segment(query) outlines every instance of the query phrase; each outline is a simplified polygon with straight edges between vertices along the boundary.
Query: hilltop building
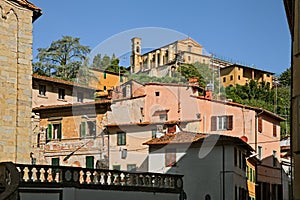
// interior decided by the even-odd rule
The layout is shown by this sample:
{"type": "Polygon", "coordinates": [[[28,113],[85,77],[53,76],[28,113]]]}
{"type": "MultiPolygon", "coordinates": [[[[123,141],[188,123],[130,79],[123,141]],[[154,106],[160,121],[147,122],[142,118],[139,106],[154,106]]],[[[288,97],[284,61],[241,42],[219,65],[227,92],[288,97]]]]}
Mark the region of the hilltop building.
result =
{"type": "Polygon", "coordinates": [[[0,20],[0,64],[1,68],[0,73],[1,76],[0,81],[0,113],[1,118],[0,123],[0,162],[8,161],[20,163],[30,163],[31,141],[31,112],[32,106],[31,91],[32,77],[31,79],[32,69],[32,24],[42,13],[40,9],[26,0],[0,0],[0,11],[1,15],[0,20]]]}

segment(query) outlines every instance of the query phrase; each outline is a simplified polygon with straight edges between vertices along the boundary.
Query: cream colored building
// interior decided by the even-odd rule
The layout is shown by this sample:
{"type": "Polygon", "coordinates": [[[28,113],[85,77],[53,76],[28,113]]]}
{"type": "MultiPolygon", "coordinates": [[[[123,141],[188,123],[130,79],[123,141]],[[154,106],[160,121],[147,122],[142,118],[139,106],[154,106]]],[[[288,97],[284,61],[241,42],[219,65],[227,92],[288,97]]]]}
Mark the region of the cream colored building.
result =
{"type": "Polygon", "coordinates": [[[142,39],[136,37],[131,39],[132,43],[131,67],[131,73],[144,73],[153,76],[161,77],[168,76],[172,76],[172,71],[176,71],[178,67],[179,63],[187,63],[189,64],[197,62],[208,64],[210,63],[210,57],[203,54],[203,47],[198,43],[194,40],[190,38],[179,40],[159,48],[153,50],[142,55],[142,39]]]}
{"type": "Polygon", "coordinates": [[[220,80],[221,84],[225,87],[230,86],[234,86],[238,84],[240,85],[244,85],[252,80],[258,81],[259,83],[264,81],[265,82],[270,84],[270,87],[272,87],[272,81],[273,75],[274,73],[258,69],[240,65],[236,64],[231,65],[226,67],[220,68],[220,80]]]}
{"type": "Polygon", "coordinates": [[[9,161],[20,163],[30,163],[31,141],[31,103],[32,65],[32,23],[42,14],[40,9],[26,0],[0,0],[0,67],[1,65],[0,74],[0,118],[0,162],[9,161]]]}

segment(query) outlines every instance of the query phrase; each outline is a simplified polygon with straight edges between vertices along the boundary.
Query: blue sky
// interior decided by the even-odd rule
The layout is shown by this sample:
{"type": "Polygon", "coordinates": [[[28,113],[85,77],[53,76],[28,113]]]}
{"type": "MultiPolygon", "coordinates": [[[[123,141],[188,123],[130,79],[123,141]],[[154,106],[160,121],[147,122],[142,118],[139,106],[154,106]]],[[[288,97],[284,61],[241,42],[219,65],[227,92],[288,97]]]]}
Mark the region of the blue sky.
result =
{"type": "Polygon", "coordinates": [[[159,27],[176,31],[191,37],[203,46],[207,51],[225,59],[229,59],[264,70],[270,71],[279,74],[287,69],[290,65],[290,36],[284,10],[283,4],[281,0],[225,0],[193,0],[177,1],[179,0],[166,1],[156,0],[148,1],[128,0],[130,1],[116,0],[103,1],[95,0],[78,1],[64,0],[53,0],[49,1],[41,0],[32,0],[30,1],[42,9],[44,14],[34,23],[33,34],[34,38],[33,43],[33,53],[35,57],[37,53],[36,48],[49,46],[52,41],[60,39],[64,35],[68,35],[81,38],[81,44],[90,46],[93,49],[106,40],[119,33],[133,29],[147,27],[159,27]]]}

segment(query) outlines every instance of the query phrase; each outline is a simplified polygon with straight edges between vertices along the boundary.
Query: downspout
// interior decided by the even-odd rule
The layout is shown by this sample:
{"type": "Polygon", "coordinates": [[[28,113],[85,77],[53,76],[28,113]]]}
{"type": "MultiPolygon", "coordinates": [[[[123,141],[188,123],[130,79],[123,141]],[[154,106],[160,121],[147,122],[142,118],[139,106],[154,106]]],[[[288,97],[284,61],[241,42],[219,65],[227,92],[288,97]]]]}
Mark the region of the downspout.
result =
{"type": "Polygon", "coordinates": [[[223,198],[221,199],[225,200],[225,153],[224,148],[225,150],[224,145],[222,140],[222,172],[223,170],[222,177],[223,177],[222,180],[223,178],[222,183],[223,181],[222,186],[222,190],[223,190],[222,192],[223,198]]]}

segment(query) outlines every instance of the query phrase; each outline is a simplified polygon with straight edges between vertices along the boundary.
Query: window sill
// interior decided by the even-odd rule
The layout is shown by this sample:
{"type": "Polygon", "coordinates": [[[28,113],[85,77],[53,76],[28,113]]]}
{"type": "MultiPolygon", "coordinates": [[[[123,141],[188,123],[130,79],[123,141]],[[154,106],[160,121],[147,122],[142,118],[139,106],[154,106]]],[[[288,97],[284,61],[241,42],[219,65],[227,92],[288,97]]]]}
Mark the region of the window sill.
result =
{"type": "Polygon", "coordinates": [[[41,98],[48,99],[48,97],[47,96],[38,94],[38,97],[41,98]]]}

